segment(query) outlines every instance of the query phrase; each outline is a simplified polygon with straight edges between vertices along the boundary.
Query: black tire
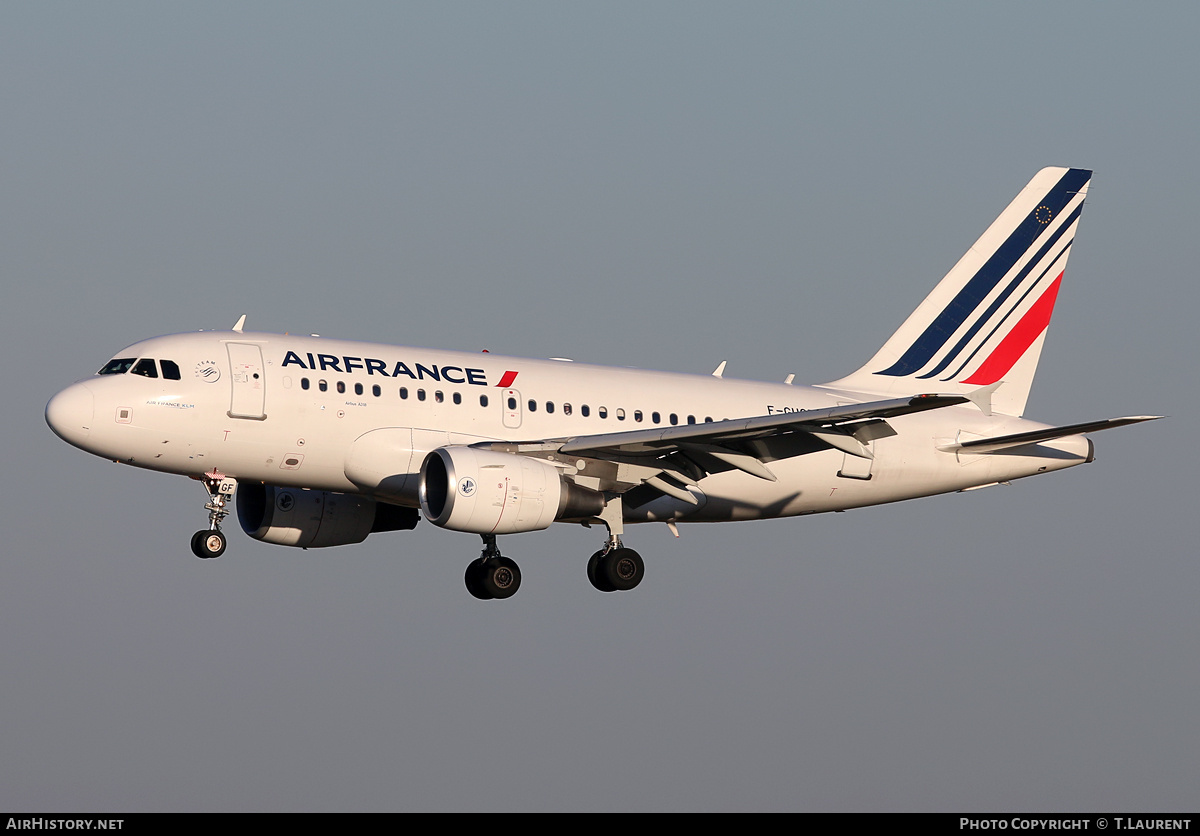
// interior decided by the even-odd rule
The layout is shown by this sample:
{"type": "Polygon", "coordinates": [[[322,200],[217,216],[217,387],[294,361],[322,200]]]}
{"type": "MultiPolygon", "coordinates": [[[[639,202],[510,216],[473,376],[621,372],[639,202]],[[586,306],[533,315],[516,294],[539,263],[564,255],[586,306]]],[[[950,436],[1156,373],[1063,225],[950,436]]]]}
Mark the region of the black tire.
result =
{"type": "Polygon", "coordinates": [[[636,551],[626,548],[618,548],[609,552],[600,563],[600,568],[604,578],[615,590],[620,591],[633,589],[640,584],[644,577],[644,564],[642,559],[636,551]]]}
{"type": "Polygon", "coordinates": [[[481,557],[468,564],[465,574],[465,582],[468,592],[474,597],[481,600],[489,600],[493,597],[485,591],[483,585],[483,558],[481,557]]]}
{"type": "Polygon", "coordinates": [[[615,591],[615,587],[611,586],[607,580],[604,573],[600,567],[604,555],[604,551],[598,551],[590,557],[587,566],[587,576],[590,583],[598,590],[602,592],[611,592],[615,591]]]}
{"type": "Polygon", "coordinates": [[[191,549],[196,556],[202,559],[211,559],[220,557],[226,551],[227,540],[221,531],[213,530],[201,530],[194,534],[191,541],[191,549]]]}
{"type": "Polygon", "coordinates": [[[505,599],[510,597],[518,591],[521,583],[521,573],[516,563],[507,557],[498,556],[484,562],[481,578],[481,585],[485,592],[495,599],[505,599]]]}

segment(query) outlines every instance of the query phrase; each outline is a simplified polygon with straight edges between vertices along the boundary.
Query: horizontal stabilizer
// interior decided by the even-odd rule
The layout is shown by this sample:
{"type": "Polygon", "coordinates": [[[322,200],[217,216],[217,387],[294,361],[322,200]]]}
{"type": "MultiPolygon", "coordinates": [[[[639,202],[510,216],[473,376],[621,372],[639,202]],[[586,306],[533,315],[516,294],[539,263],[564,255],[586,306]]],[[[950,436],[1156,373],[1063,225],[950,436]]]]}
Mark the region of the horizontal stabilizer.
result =
{"type": "Polygon", "coordinates": [[[1158,419],[1164,416],[1131,416],[1043,429],[997,437],[972,440],[940,447],[942,451],[951,452],[988,453],[1029,444],[1098,431],[1158,419]]]}

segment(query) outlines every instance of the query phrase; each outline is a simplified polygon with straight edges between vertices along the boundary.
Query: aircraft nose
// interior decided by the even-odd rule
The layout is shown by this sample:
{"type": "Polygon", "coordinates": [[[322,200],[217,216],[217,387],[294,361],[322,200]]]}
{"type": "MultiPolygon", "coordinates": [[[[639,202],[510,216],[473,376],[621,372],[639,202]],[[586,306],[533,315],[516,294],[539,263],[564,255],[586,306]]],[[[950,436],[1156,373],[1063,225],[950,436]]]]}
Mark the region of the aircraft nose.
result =
{"type": "Polygon", "coordinates": [[[58,436],[72,445],[81,447],[89,436],[94,416],[94,395],[85,383],[76,383],[55,395],[46,406],[45,417],[48,425],[58,436]]]}

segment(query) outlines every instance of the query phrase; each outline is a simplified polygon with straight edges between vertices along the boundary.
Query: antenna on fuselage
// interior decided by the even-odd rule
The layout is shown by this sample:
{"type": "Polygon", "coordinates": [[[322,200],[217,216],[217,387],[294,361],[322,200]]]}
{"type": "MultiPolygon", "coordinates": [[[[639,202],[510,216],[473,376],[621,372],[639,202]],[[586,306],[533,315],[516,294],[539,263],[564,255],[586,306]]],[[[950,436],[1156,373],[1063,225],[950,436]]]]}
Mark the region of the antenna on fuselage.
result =
{"type": "Polygon", "coordinates": [[[242,332],[246,320],[246,316],[244,313],[237,321],[233,327],[232,330],[236,332],[242,332]]]}

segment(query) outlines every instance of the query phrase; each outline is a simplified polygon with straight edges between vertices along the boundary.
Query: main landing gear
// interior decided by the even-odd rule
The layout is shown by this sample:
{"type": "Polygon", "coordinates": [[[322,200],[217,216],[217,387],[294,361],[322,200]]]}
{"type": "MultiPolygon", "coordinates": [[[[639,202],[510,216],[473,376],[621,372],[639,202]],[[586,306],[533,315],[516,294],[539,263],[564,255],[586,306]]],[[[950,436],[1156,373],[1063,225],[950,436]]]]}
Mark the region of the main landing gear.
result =
{"type": "MultiPolygon", "coordinates": [[[[603,592],[625,591],[637,587],[644,578],[645,568],[641,557],[635,550],[624,547],[621,541],[622,523],[619,496],[615,502],[611,500],[598,520],[606,526],[609,534],[604,547],[592,555],[587,564],[587,577],[593,587],[603,592]]],[[[508,598],[515,594],[521,583],[520,569],[515,562],[501,554],[496,544],[496,535],[481,535],[484,544],[481,556],[466,566],[465,584],[470,594],[476,598],[483,600],[508,598]]]]}
{"type": "Polygon", "coordinates": [[[466,586],[471,595],[481,600],[509,598],[516,593],[521,583],[520,569],[514,561],[503,556],[497,547],[495,535],[481,535],[484,545],[481,556],[468,565],[465,575],[466,586]]]}
{"type": "Polygon", "coordinates": [[[610,497],[598,519],[605,525],[608,535],[604,548],[592,555],[587,564],[587,578],[597,590],[604,592],[623,591],[635,588],[644,579],[645,567],[641,557],[636,551],[624,547],[621,541],[623,530],[623,510],[620,495],[610,497]]]}
{"type": "Polygon", "coordinates": [[[592,585],[601,592],[609,592],[634,589],[644,578],[645,569],[643,560],[636,551],[622,546],[619,538],[613,536],[603,549],[593,554],[587,563],[587,576],[592,585]]]}
{"type": "MultiPolygon", "coordinates": [[[[515,594],[520,587],[522,575],[516,562],[500,553],[494,535],[481,535],[484,542],[481,556],[468,564],[465,573],[465,585],[471,595],[480,600],[505,599],[515,594]]],[[[587,578],[595,588],[603,592],[613,592],[633,589],[643,580],[645,571],[644,562],[637,552],[622,545],[620,539],[613,536],[600,551],[593,554],[587,563],[587,578]]],[[[207,535],[221,537],[220,532],[203,532],[197,532],[197,538],[207,535]]],[[[221,551],[225,547],[222,536],[221,551]]]]}
{"type": "Polygon", "coordinates": [[[205,507],[209,512],[209,528],[195,532],[191,540],[191,549],[196,556],[203,559],[219,558],[226,549],[227,539],[220,529],[221,522],[230,513],[226,506],[236,490],[236,479],[226,477],[214,470],[204,474],[202,481],[211,499],[205,507]]]}

